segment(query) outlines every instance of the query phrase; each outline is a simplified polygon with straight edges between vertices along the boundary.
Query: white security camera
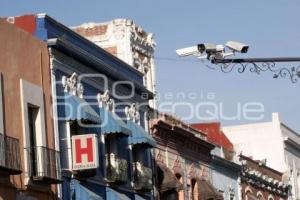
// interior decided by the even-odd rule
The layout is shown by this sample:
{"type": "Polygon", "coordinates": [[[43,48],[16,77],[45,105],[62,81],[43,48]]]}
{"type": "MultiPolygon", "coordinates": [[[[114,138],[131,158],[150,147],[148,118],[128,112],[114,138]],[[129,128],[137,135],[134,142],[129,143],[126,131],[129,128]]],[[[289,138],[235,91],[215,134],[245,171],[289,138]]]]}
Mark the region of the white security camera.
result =
{"type": "Polygon", "coordinates": [[[198,44],[198,48],[200,53],[206,52],[207,53],[217,52],[216,51],[216,47],[217,45],[209,43],[201,43],[203,44],[198,44]]]}
{"type": "MultiPolygon", "coordinates": [[[[223,54],[225,53],[225,47],[223,45],[219,45],[208,43],[201,43],[203,44],[198,44],[198,48],[200,53],[204,53],[205,52],[207,54],[206,57],[208,60],[219,59],[224,58],[223,54]]],[[[200,57],[201,60],[204,57],[200,57]]]]}
{"type": "Polygon", "coordinates": [[[177,49],[176,52],[179,56],[183,56],[198,55],[199,53],[198,46],[191,46],[193,47],[188,47],[180,49],[177,49]]]}
{"type": "Polygon", "coordinates": [[[235,51],[242,53],[247,53],[249,46],[245,44],[239,42],[233,41],[228,41],[225,45],[231,50],[234,52],[237,52],[235,51]]]}
{"type": "Polygon", "coordinates": [[[200,53],[206,52],[208,54],[214,54],[218,52],[222,53],[222,51],[223,53],[225,49],[223,45],[219,45],[208,43],[204,43],[202,44],[198,44],[198,48],[200,53]]]}

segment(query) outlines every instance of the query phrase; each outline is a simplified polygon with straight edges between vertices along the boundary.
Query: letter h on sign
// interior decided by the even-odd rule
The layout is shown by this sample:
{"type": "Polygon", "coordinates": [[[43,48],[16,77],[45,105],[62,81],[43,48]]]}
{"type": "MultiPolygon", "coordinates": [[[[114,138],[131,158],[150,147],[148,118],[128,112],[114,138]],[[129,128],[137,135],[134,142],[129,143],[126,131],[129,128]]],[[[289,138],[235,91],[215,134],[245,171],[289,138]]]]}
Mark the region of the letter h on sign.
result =
{"type": "Polygon", "coordinates": [[[76,157],[76,163],[82,163],[82,157],[83,155],[87,155],[88,161],[89,162],[93,162],[93,147],[92,138],[87,138],[86,141],[86,146],[85,148],[81,147],[81,139],[76,139],[75,141],[76,157]]]}
{"type": "Polygon", "coordinates": [[[73,170],[81,170],[97,168],[99,166],[98,151],[98,147],[97,136],[94,134],[88,134],[86,135],[80,135],[72,136],[72,144],[73,164],[73,170]]]}

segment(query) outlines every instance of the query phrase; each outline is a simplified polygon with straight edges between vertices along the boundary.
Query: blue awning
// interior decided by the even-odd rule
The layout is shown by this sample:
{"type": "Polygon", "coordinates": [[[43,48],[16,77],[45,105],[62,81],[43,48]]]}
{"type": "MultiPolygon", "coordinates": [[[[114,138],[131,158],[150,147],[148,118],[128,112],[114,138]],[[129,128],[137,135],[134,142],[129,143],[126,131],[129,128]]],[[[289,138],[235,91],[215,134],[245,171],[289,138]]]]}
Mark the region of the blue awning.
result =
{"type": "Polygon", "coordinates": [[[71,199],[74,200],[80,200],[84,199],[89,200],[104,200],[103,198],[90,190],[82,185],[77,180],[73,179],[70,184],[71,192],[71,199]]]}
{"type": "Polygon", "coordinates": [[[102,122],[101,129],[101,133],[104,134],[123,133],[121,134],[131,135],[131,132],[127,127],[123,120],[116,114],[104,108],[99,108],[100,116],[102,122]]]}
{"type": "Polygon", "coordinates": [[[112,189],[113,188],[106,187],[106,199],[111,200],[132,200],[125,194],[123,194],[112,189]]]}
{"type": "Polygon", "coordinates": [[[144,143],[149,145],[153,147],[157,146],[156,145],[156,141],[144,130],[144,128],[130,120],[127,120],[127,125],[130,130],[131,130],[132,134],[133,135],[129,137],[129,144],[139,144],[144,143]]]}
{"type": "Polygon", "coordinates": [[[89,121],[93,123],[100,124],[101,122],[101,120],[99,116],[95,111],[85,100],[80,98],[76,96],[70,95],[66,95],[64,107],[65,107],[65,116],[66,120],[85,120],[89,121]]]}

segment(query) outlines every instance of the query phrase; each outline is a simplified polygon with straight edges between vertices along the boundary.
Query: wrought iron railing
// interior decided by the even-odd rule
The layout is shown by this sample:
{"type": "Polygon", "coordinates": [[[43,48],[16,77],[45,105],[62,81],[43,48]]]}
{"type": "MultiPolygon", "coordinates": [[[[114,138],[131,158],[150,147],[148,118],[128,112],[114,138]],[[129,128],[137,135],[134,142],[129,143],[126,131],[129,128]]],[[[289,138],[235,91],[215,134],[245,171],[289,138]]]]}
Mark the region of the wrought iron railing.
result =
{"type": "Polygon", "coordinates": [[[51,182],[55,182],[61,180],[61,174],[60,159],[59,152],[53,149],[51,149],[46,147],[38,146],[39,147],[34,147],[26,148],[28,163],[28,176],[32,178],[34,180],[42,180],[46,179],[50,181],[51,182]]]}
{"type": "Polygon", "coordinates": [[[117,156],[117,155],[110,153],[112,154],[106,154],[106,168],[107,180],[108,182],[121,183],[126,183],[128,180],[128,165],[127,160],[124,159],[117,156]]]}
{"type": "Polygon", "coordinates": [[[139,162],[134,162],[136,163],[133,163],[134,186],[135,190],[151,190],[152,188],[152,169],[147,167],[143,165],[139,162]]]}
{"type": "Polygon", "coordinates": [[[21,168],[20,155],[20,151],[19,140],[15,138],[9,137],[2,134],[0,134],[0,167],[1,169],[6,171],[10,174],[12,175],[15,174],[19,174],[22,172],[21,168]]]}

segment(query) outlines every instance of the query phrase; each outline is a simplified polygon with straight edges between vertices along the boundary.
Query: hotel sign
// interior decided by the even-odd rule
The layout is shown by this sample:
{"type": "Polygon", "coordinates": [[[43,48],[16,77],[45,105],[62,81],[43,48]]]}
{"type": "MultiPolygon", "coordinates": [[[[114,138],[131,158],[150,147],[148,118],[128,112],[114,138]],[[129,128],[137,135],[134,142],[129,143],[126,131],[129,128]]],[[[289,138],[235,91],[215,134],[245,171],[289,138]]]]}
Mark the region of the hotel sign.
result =
{"type": "Polygon", "coordinates": [[[98,143],[96,134],[88,134],[84,135],[78,135],[72,136],[72,142],[73,170],[81,170],[94,169],[98,167],[99,165],[98,147],[98,143]]]}

